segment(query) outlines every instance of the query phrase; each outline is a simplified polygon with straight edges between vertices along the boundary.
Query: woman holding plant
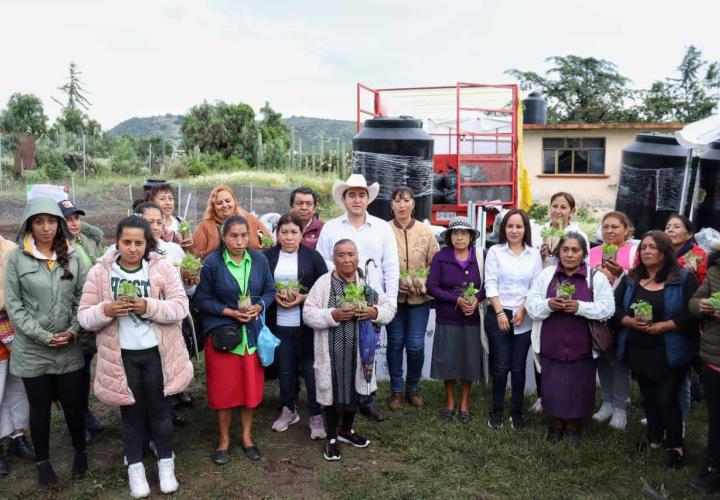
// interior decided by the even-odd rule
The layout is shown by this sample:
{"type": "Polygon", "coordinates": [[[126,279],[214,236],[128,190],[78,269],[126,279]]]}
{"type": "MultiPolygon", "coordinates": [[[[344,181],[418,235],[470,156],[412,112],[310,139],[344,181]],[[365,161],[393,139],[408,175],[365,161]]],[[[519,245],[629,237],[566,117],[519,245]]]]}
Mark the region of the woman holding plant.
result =
{"type": "Polygon", "coordinates": [[[273,431],[282,432],[300,420],[297,410],[297,398],[298,374],[303,376],[307,390],[310,436],[312,440],[325,439],[326,435],[320,407],[316,400],[313,347],[313,332],[302,320],[302,312],[307,293],[321,276],[327,273],[325,261],[319,253],[301,244],[303,233],[302,221],[293,213],[286,213],[278,220],[278,245],[265,251],[275,282],[276,292],[275,301],[268,306],[267,319],[268,325],[281,342],[277,349],[276,358],[282,407],[281,413],[272,426],[273,431]]]}
{"type": "Polygon", "coordinates": [[[530,330],[532,325],[524,304],[533,279],[542,271],[542,262],[539,251],[532,247],[530,223],[527,214],[519,209],[512,209],[505,214],[501,221],[499,243],[489,249],[485,264],[485,292],[490,303],[484,323],[489,341],[492,361],[492,391],[493,403],[488,425],[492,428],[502,428],[505,393],[508,373],[511,373],[512,395],[511,424],[514,429],[524,428],[523,408],[527,354],[531,343],[530,330]]]}
{"type": "Polygon", "coordinates": [[[329,461],[339,460],[341,456],[338,440],[360,449],[368,446],[369,441],[354,430],[353,424],[358,404],[358,395],[368,395],[377,389],[375,370],[368,376],[364,368],[359,348],[360,321],[370,321],[375,325],[387,324],[396,312],[394,304],[382,290],[376,290],[378,297],[377,304],[369,305],[365,295],[365,283],[358,273],[359,256],[357,246],[351,239],[340,239],[333,246],[333,262],[335,269],[319,278],[309,292],[305,302],[303,317],[305,324],[314,329],[314,343],[315,375],[317,386],[316,398],[318,403],[324,406],[327,434],[323,457],[329,461]]]}
{"type": "Polygon", "coordinates": [[[424,361],[424,344],[432,297],[427,294],[427,280],[431,260],[438,250],[438,244],[430,227],[413,218],[415,204],[413,191],[407,185],[396,189],[392,196],[392,209],[394,217],[390,223],[397,242],[400,266],[400,277],[397,314],[386,327],[388,340],[387,360],[390,377],[390,387],[391,393],[389,408],[394,411],[402,406],[404,387],[405,396],[413,407],[421,407],[423,402],[418,393],[418,386],[424,361]],[[407,357],[407,377],[403,388],[403,353],[404,349],[407,357]]]}
{"type": "Polygon", "coordinates": [[[483,285],[483,252],[474,245],[479,234],[465,217],[456,217],[450,220],[448,227],[442,234],[446,244],[432,259],[428,281],[428,293],[436,299],[436,325],[433,343],[431,378],[444,381],[446,400],[441,416],[447,422],[457,416],[462,423],[467,424],[470,419],[470,392],[472,382],[481,379],[482,336],[480,302],[485,296],[483,285]],[[456,407],[455,396],[456,379],[461,381],[460,404],[456,407]]]}
{"type": "Polygon", "coordinates": [[[268,244],[262,245],[260,233],[267,238],[271,233],[257,217],[241,208],[233,190],[228,186],[222,184],[214,187],[209,196],[203,220],[197,226],[192,236],[193,244],[189,247],[191,252],[200,258],[204,257],[216,251],[221,241],[222,226],[228,217],[236,215],[244,218],[248,226],[248,249],[257,250],[268,244]]]}
{"type": "Polygon", "coordinates": [[[142,459],[147,440],[153,440],[157,451],[160,488],[163,493],[175,492],[179,486],[174,473],[172,409],[169,396],[183,392],[192,380],[193,371],[181,330],[181,324],[189,309],[188,300],[176,269],[157,252],[156,242],[149,223],[142,218],[131,216],[120,221],[117,228],[115,249],[108,253],[89,272],[78,310],[78,319],[83,328],[97,333],[98,357],[94,393],[106,404],[120,407],[124,450],[127,461],[130,492],[135,499],[147,496],[150,492],[142,459]]]}
{"type": "MultiPolygon", "coordinates": [[[[602,244],[591,249],[589,255],[590,266],[606,276],[614,289],[619,285],[622,276],[633,267],[638,246],[630,242],[634,228],[628,217],[622,212],[613,211],[604,215],[601,226],[602,244]]],[[[626,407],[630,399],[630,369],[624,361],[615,359],[614,352],[605,352],[598,359],[598,374],[603,402],[601,408],[593,415],[593,419],[598,422],[610,420],[609,426],[616,429],[625,429],[627,422],[626,407]]]]}
{"type": "Polygon", "coordinates": [[[650,231],[642,237],[639,249],[639,263],[623,279],[615,291],[616,308],[614,322],[618,334],[617,357],[627,362],[640,387],[647,419],[647,445],[650,449],[667,448],[667,466],[674,469],[683,465],[684,461],[682,416],[679,400],[680,387],[691,364],[697,355],[699,344],[698,329],[688,309],[688,302],[697,288],[697,281],[694,276],[676,262],[672,240],[662,231],[650,231]]]}
{"type": "Polygon", "coordinates": [[[199,311],[204,334],[207,338],[205,349],[208,403],[211,409],[216,410],[220,440],[211,458],[218,466],[229,462],[230,430],[233,409],[239,407],[241,424],[241,448],[250,460],[259,460],[262,456],[252,437],[252,425],[254,410],[262,402],[264,378],[264,371],[256,351],[258,335],[262,325],[259,315],[275,300],[276,290],[266,257],[261,253],[248,248],[250,236],[248,221],[243,216],[231,215],[225,219],[221,229],[222,240],[219,247],[204,259],[200,282],[195,294],[195,302],[199,311]]]}
{"type": "Polygon", "coordinates": [[[552,195],[550,199],[550,220],[543,225],[539,235],[540,239],[534,241],[534,246],[540,249],[541,255],[544,261],[544,267],[558,264],[558,259],[556,252],[559,247],[559,242],[562,237],[569,232],[573,232],[581,235],[585,241],[589,249],[589,244],[587,236],[576,222],[572,220],[572,216],[577,212],[575,199],[572,194],[565,192],[557,192],[552,195]]]}
{"type": "Polygon", "coordinates": [[[665,227],[665,234],[670,238],[677,261],[680,266],[685,268],[697,278],[698,284],[702,284],[708,272],[708,259],[706,251],[697,244],[694,239],[694,224],[686,216],[682,215],[674,214],[668,220],[665,227]]]}
{"type": "Polygon", "coordinates": [[[702,377],[708,414],[707,461],[707,468],[690,483],[697,490],[710,493],[720,491],[720,259],[716,258],[714,263],[709,269],[706,279],[690,300],[689,305],[690,312],[697,318],[702,320],[703,332],[700,345],[700,357],[702,361],[702,377]]]}
{"type": "Polygon", "coordinates": [[[164,229],[162,239],[168,242],[176,242],[183,248],[189,248],[193,243],[189,223],[180,217],[174,214],[175,210],[175,198],[171,185],[166,183],[161,183],[153,186],[146,196],[146,201],[154,204],[160,207],[162,211],[164,229]]]}
{"type": "Polygon", "coordinates": [[[528,314],[533,319],[532,334],[532,343],[541,374],[543,410],[553,419],[547,439],[556,444],[566,436],[573,447],[578,445],[581,420],[592,415],[595,397],[595,371],[596,367],[589,322],[606,320],[612,316],[614,309],[612,290],[605,275],[592,269],[586,263],[588,249],[584,238],[579,234],[570,232],[561,238],[558,250],[560,262],[555,266],[547,268],[535,279],[525,304],[528,314]]]}

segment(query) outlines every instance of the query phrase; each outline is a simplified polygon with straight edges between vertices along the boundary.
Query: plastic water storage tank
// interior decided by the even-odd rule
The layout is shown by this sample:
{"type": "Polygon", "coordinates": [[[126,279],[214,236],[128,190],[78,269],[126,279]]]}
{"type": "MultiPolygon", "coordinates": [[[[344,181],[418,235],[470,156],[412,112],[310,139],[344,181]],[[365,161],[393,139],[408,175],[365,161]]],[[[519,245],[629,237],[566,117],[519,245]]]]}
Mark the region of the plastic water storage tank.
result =
{"type": "Polygon", "coordinates": [[[419,220],[429,219],[431,215],[433,186],[433,138],[422,129],[422,121],[411,117],[379,117],[366,120],[363,128],[353,139],[353,172],[363,174],[369,184],[377,182],[381,185],[378,197],[368,208],[369,213],[385,220],[391,220],[391,195],[396,188],[405,185],[411,187],[415,194],[415,218],[419,220]]]}
{"type": "Polygon", "coordinates": [[[716,229],[720,229],[720,141],[710,144],[710,149],[700,156],[699,168],[700,172],[699,187],[704,197],[703,201],[697,205],[694,220],[697,228],[712,227],[716,229]]]}
{"type": "MultiPolygon", "coordinates": [[[[687,149],[679,145],[674,136],[665,134],[643,133],[636,136],[635,142],[624,148],[622,152],[621,169],[616,201],[616,210],[624,212],[635,226],[635,237],[639,237],[647,231],[654,229],[664,229],[667,218],[673,213],[678,212],[682,188],[683,174],[687,153],[687,149]]],[[[692,191],[694,176],[689,184],[688,193],[692,191]]],[[[690,206],[691,197],[688,195],[686,207],[690,206]]]]}
{"type": "Polygon", "coordinates": [[[529,94],[527,98],[522,100],[523,110],[523,124],[528,124],[545,125],[547,122],[547,115],[548,107],[546,101],[539,92],[536,91],[529,94]]]}

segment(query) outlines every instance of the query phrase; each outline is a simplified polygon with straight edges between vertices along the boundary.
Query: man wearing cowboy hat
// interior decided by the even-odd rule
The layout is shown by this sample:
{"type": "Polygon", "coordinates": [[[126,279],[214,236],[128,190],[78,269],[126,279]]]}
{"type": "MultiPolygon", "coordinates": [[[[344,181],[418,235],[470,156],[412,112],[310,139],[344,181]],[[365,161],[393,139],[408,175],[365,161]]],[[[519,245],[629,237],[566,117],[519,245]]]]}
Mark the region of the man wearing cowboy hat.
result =
{"type": "MultiPolygon", "coordinates": [[[[399,260],[396,240],[391,227],[387,222],[368,213],[366,208],[377,197],[380,185],[376,182],[369,186],[365,178],[359,174],[353,174],[345,181],[336,180],[331,191],[334,201],[345,210],[345,214],[326,222],[320,234],[316,250],[323,256],[330,271],[334,270],[333,259],[333,248],[335,243],[342,239],[349,239],[355,242],[358,249],[360,267],[367,267],[368,275],[366,279],[368,283],[383,290],[392,303],[396,303],[399,285],[399,260]],[[372,259],[376,265],[364,266],[368,259],[372,259]]],[[[379,421],[385,419],[376,411],[371,396],[365,400],[360,398],[361,412],[367,416],[379,421]]]]}

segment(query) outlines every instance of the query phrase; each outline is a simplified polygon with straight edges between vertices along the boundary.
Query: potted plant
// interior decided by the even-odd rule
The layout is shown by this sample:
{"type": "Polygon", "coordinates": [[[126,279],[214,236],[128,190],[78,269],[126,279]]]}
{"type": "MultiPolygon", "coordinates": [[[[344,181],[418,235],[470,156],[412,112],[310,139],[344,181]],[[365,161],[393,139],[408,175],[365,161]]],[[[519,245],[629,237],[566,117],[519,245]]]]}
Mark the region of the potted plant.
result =
{"type": "Polygon", "coordinates": [[[684,259],[685,263],[694,273],[697,272],[697,268],[698,264],[702,259],[702,257],[698,255],[693,254],[691,250],[684,255],[684,259]]]}
{"type": "Polygon", "coordinates": [[[575,292],[575,285],[567,281],[563,281],[562,283],[558,283],[556,287],[556,298],[567,299],[572,299],[572,297],[575,292]]]}
{"type": "Polygon", "coordinates": [[[558,222],[552,222],[550,228],[544,228],[541,232],[541,237],[543,238],[543,242],[548,248],[552,254],[559,243],[560,239],[564,236],[564,231],[558,227],[558,222]]]}
{"type": "Polygon", "coordinates": [[[283,281],[275,282],[276,289],[279,295],[287,302],[293,302],[301,292],[302,292],[303,288],[299,281],[295,280],[287,280],[283,281]]]}
{"type": "Polygon", "coordinates": [[[427,280],[430,271],[428,267],[424,267],[420,269],[411,273],[412,285],[417,295],[425,295],[427,292],[427,280]]]}
{"type": "Polygon", "coordinates": [[[251,299],[249,295],[240,294],[238,298],[238,308],[239,312],[243,313],[247,313],[251,307],[252,305],[251,299]]]}
{"type": "Polygon", "coordinates": [[[274,246],[274,242],[271,236],[266,236],[263,232],[262,230],[258,230],[258,235],[260,242],[261,247],[265,249],[270,248],[274,246]]]}
{"type": "Polygon", "coordinates": [[[646,323],[651,323],[653,319],[653,310],[652,306],[649,302],[642,300],[630,305],[630,309],[634,311],[634,317],[639,321],[646,323]]]}
{"type": "Polygon", "coordinates": [[[355,311],[361,312],[367,308],[367,301],[364,292],[364,287],[357,285],[354,283],[349,283],[344,292],[343,302],[343,306],[345,309],[345,304],[350,304],[355,311]]]}
{"type": "Polygon", "coordinates": [[[617,256],[618,246],[614,244],[602,244],[602,260],[610,260],[615,261],[617,256]]]}
{"type": "Polygon", "coordinates": [[[413,280],[409,272],[410,271],[400,270],[400,276],[399,283],[400,287],[408,290],[408,294],[412,292],[413,280]]]}
{"type": "Polygon", "coordinates": [[[468,306],[473,306],[478,300],[476,295],[479,290],[475,286],[473,282],[472,282],[463,290],[462,295],[463,299],[468,306]]]}
{"type": "Polygon", "coordinates": [[[182,221],[179,225],[178,230],[181,240],[184,241],[190,239],[191,239],[192,234],[191,233],[191,228],[190,224],[186,221],[182,221]]]}
{"type": "Polygon", "coordinates": [[[720,291],[719,291],[710,295],[709,299],[708,299],[710,303],[715,310],[716,312],[720,310],[720,291]]]}
{"type": "Polygon", "coordinates": [[[199,276],[202,267],[202,263],[201,259],[192,254],[188,253],[184,255],[183,260],[179,264],[179,268],[187,274],[188,278],[195,278],[199,276]]]}
{"type": "Polygon", "coordinates": [[[138,297],[137,289],[135,285],[128,281],[123,281],[119,283],[117,291],[117,299],[129,302],[133,300],[138,297]]]}

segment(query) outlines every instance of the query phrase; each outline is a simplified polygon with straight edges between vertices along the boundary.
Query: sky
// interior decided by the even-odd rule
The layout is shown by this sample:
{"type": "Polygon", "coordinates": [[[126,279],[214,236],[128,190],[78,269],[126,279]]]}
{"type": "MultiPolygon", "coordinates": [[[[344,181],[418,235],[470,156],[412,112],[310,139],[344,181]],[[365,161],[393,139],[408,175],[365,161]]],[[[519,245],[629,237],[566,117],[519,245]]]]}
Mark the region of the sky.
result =
{"type": "Polygon", "coordinates": [[[63,96],[56,88],[66,81],[69,62],[76,62],[92,105],[89,112],[107,130],[127,118],[171,113],[181,114],[203,101],[247,102],[257,111],[266,101],[285,116],[299,115],[354,120],[356,82],[363,82],[374,88],[450,84],[460,81],[491,83],[513,83],[504,72],[510,68],[543,72],[548,68],[546,57],[572,54],[609,60],[640,89],[673,74],[687,46],[694,43],[708,60],[720,60],[720,1],[613,0],[591,1],[470,0],[466,1],[393,0],[327,1],[157,0],[83,1],[0,0],[0,110],[15,91],[40,96],[52,121],[61,109],[51,98],[63,96]]]}

